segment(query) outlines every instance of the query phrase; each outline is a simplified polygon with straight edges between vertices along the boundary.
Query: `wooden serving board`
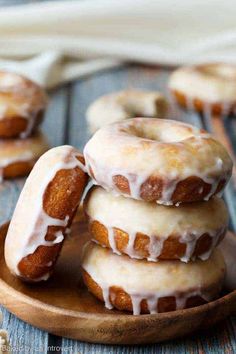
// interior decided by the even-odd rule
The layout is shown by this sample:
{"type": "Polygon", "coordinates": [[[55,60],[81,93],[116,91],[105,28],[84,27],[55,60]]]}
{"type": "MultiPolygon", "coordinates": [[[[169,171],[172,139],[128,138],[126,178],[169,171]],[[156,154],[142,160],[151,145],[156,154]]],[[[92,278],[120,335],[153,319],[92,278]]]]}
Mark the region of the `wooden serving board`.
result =
{"type": "Polygon", "coordinates": [[[0,303],[19,318],[50,333],[89,342],[112,344],[135,344],[154,343],[186,335],[196,330],[207,328],[236,311],[236,291],[230,293],[211,303],[190,309],[152,315],[143,315],[135,316],[115,310],[107,310],[96,298],[89,294],[82,282],[80,268],[80,263],[83,244],[89,240],[86,223],[83,219],[73,224],[71,234],[66,240],[57,264],[54,274],[50,280],[44,283],[30,285],[22,282],[11,275],[6,266],[4,259],[4,242],[7,230],[8,224],[3,225],[0,229],[0,303]]]}

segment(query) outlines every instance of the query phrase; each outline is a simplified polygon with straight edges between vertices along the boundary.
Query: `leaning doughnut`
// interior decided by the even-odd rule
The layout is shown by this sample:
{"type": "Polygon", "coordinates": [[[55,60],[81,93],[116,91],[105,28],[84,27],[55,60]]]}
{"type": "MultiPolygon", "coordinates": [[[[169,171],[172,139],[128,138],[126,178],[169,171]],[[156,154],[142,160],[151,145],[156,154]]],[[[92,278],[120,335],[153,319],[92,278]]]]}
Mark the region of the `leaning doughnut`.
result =
{"type": "Polygon", "coordinates": [[[166,116],[168,105],[166,99],[159,91],[155,91],[129,90],[125,90],[100,97],[88,107],[86,115],[90,132],[93,133],[104,125],[112,123],[137,116],[156,117],[164,118],[166,116]]]}
{"type": "Polygon", "coordinates": [[[47,97],[44,91],[37,84],[26,78],[18,74],[2,71],[0,71],[0,138],[14,138],[18,137],[22,138],[26,138],[32,133],[42,120],[45,109],[47,105],[47,97]]]}
{"type": "Polygon", "coordinates": [[[40,131],[28,138],[24,139],[5,139],[0,141],[0,180],[3,179],[13,178],[20,177],[27,175],[31,170],[33,166],[40,156],[44,153],[49,149],[49,145],[45,136],[40,131]]]}
{"type": "Polygon", "coordinates": [[[133,311],[134,316],[140,313],[153,313],[171,311],[196,306],[212,300],[218,296],[221,289],[225,272],[225,266],[223,258],[219,251],[215,250],[210,258],[206,261],[199,260],[194,262],[185,263],[176,261],[149,262],[145,260],[136,260],[132,259],[127,256],[119,256],[111,252],[111,250],[101,247],[92,242],[86,246],[82,263],[83,275],[84,281],[89,291],[99,299],[105,302],[105,306],[110,309],[114,307],[120,310],[133,311]]]}
{"type": "Polygon", "coordinates": [[[224,257],[226,264],[226,269],[225,288],[231,291],[236,290],[236,264],[235,260],[236,254],[236,238],[235,234],[228,232],[224,240],[220,243],[219,248],[221,251],[224,257]]]}
{"type": "Polygon", "coordinates": [[[84,170],[84,161],[83,157],[78,150],[70,146],[61,146],[50,150],[43,155],[37,162],[27,180],[20,196],[10,224],[5,243],[5,258],[7,265],[13,274],[27,281],[38,281],[48,279],[58,256],[69,227],[75,214],[88,178],[84,170]]]}
{"type": "Polygon", "coordinates": [[[194,110],[198,112],[210,114],[209,113],[225,115],[235,112],[236,106],[236,65],[224,63],[211,63],[209,64],[204,64],[187,67],[182,67],[173,72],[169,81],[169,88],[177,102],[183,107],[189,110],[194,110]]]}
{"type": "Polygon", "coordinates": [[[209,134],[202,130],[184,123],[171,120],[144,118],[136,118],[106,126],[97,131],[85,146],[84,154],[88,171],[93,180],[107,190],[114,190],[119,194],[133,198],[148,201],[156,201],[160,204],[170,205],[185,202],[191,202],[210,199],[214,195],[223,190],[232,173],[232,162],[225,148],[209,134]]]}
{"type": "Polygon", "coordinates": [[[86,215],[88,216],[90,232],[94,240],[103,246],[111,248],[113,252],[119,254],[123,253],[128,255],[132,258],[142,259],[143,258],[154,261],[158,259],[179,259],[186,262],[197,257],[204,260],[208,259],[216,245],[221,241],[225,234],[228,222],[228,213],[224,201],[218,198],[213,198],[207,202],[187,203],[178,207],[170,206],[163,206],[153,202],[149,203],[119,196],[115,196],[100,187],[94,187],[88,194],[84,206],[86,215]]]}

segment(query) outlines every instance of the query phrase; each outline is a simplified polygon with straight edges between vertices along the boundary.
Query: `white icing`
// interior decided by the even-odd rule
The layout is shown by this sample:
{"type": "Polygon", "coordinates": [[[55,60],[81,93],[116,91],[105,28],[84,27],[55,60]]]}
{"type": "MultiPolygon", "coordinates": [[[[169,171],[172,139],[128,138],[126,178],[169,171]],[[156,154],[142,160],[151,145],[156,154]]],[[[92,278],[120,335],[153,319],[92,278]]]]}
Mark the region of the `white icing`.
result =
{"type": "Polygon", "coordinates": [[[119,256],[120,254],[120,253],[117,249],[114,235],[114,231],[113,227],[108,226],[107,229],[108,233],[108,237],[109,243],[114,253],[118,254],[119,256]]]}
{"type": "MultiPolygon", "coordinates": [[[[77,150],[69,146],[62,146],[50,150],[39,159],[31,173],[27,179],[18,201],[10,224],[5,243],[5,258],[8,266],[14,274],[21,275],[18,268],[18,264],[22,259],[30,254],[33,254],[40,245],[51,246],[64,240],[64,230],[55,232],[55,239],[51,241],[44,240],[49,226],[58,226],[66,228],[68,221],[68,216],[63,220],[57,219],[50,216],[43,210],[43,198],[46,188],[53,179],[58,171],[65,169],[71,169],[77,166],[84,170],[83,164],[75,157],[80,155],[77,150]]],[[[47,279],[47,274],[42,277],[47,279]]]]}
{"type": "Polygon", "coordinates": [[[42,89],[36,84],[31,81],[26,79],[18,74],[0,71],[0,119],[10,118],[12,117],[19,116],[24,118],[28,121],[27,126],[25,131],[21,133],[20,138],[26,138],[31,134],[33,129],[35,125],[35,121],[38,114],[46,108],[47,103],[47,99],[46,95],[42,89]]]}
{"type": "Polygon", "coordinates": [[[141,260],[137,261],[125,256],[118,256],[107,249],[101,247],[93,243],[89,243],[86,247],[82,263],[82,267],[102,289],[106,307],[111,308],[111,303],[109,297],[110,288],[113,286],[121,288],[130,295],[133,307],[133,313],[137,316],[140,312],[140,304],[144,298],[147,302],[149,312],[153,314],[158,312],[158,300],[163,297],[172,296],[176,298],[176,308],[180,309],[185,307],[187,299],[193,296],[199,296],[208,301],[212,300],[217,295],[214,290],[210,290],[211,286],[214,287],[222,282],[225,270],[223,258],[218,251],[214,251],[210,259],[204,262],[200,261],[191,262],[187,264],[181,262],[171,261],[163,261],[158,263],[149,262],[141,260]]]}
{"type": "Polygon", "coordinates": [[[107,287],[103,287],[105,288],[102,288],[103,297],[105,305],[106,308],[110,309],[114,308],[113,307],[110,301],[109,296],[109,288],[107,287]]]}
{"type": "Polygon", "coordinates": [[[137,116],[157,117],[164,118],[167,111],[167,101],[161,93],[154,91],[128,90],[117,92],[104,96],[100,97],[90,105],[86,113],[86,117],[90,128],[91,133],[93,133],[104,125],[112,123],[137,116]]]}
{"type": "MultiPolygon", "coordinates": [[[[160,237],[159,239],[157,236],[153,235],[150,236],[149,251],[149,255],[148,260],[151,261],[157,261],[157,259],[161,253],[163,248],[164,242],[167,237],[166,236],[162,238],[160,237]]],[[[131,252],[131,256],[132,258],[132,254],[131,252]]]]}
{"type": "Polygon", "coordinates": [[[29,161],[36,161],[45,151],[49,149],[49,146],[46,137],[40,132],[31,137],[23,140],[19,139],[6,139],[0,141],[0,181],[3,177],[4,168],[14,163],[29,161]]]}
{"type": "MultiPolygon", "coordinates": [[[[129,240],[125,252],[128,255],[132,258],[141,258],[134,249],[134,245],[137,233],[142,233],[150,238],[148,249],[149,253],[149,260],[156,261],[162,251],[165,240],[172,235],[176,236],[182,242],[186,244],[186,251],[181,260],[187,262],[192,258],[197,241],[202,235],[207,233],[212,239],[212,243],[208,253],[201,256],[205,259],[209,257],[219,238],[226,230],[228,222],[228,214],[227,209],[223,200],[217,198],[213,198],[207,202],[190,203],[181,205],[177,208],[164,206],[149,202],[139,201],[121,196],[115,196],[100,187],[94,187],[87,199],[85,211],[92,223],[95,220],[99,222],[109,230],[119,229],[125,232],[129,235],[129,240]]],[[[113,252],[118,253],[115,245],[114,232],[108,232],[109,236],[109,242],[113,252]]]]}
{"type": "Polygon", "coordinates": [[[23,139],[24,139],[30,136],[32,133],[36,123],[37,117],[37,116],[39,112],[35,112],[37,113],[32,114],[31,119],[28,119],[28,123],[25,131],[24,131],[20,134],[20,138],[23,139]]]}
{"type": "Polygon", "coordinates": [[[235,104],[236,90],[236,66],[229,64],[214,64],[216,63],[202,66],[182,67],[174,71],[170,77],[169,84],[170,89],[178,91],[184,94],[189,100],[187,106],[191,111],[193,108],[193,99],[196,98],[204,102],[208,102],[209,104],[218,103],[224,103],[225,107],[224,114],[228,114],[229,112],[235,104]],[[221,74],[226,69],[230,71],[230,75],[221,74]]]}
{"type": "Polygon", "coordinates": [[[232,169],[232,162],[226,150],[220,143],[213,139],[211,135],[203,132],[199,129],[184,123],[170,120],[145,118],[135,118],[111,125],[105,127],[96,132],[86,145],[84,151],[87,168],[91,168],[93,172],[94,178],[97,184],[108,190],[110,190],[134,199],[142,199],[140,192],[143,183],[151,176],[156,176],[160,178],[164,181],[161,197],[156,202],[167,205],[173,204],[172,200],[172,196],[178,183],[183,180],[191,176],[195,176],[200,178],[211,187],[206,199],[210,199],[215,192],[219,183],[223,178],[228,182],[232,169]],[[130,190],[130,194],[123,193],[115,186],[114,177],[120,175],[128,179],[130,190]],[[221,160],[221,165],[217,162],[221,160]]]}

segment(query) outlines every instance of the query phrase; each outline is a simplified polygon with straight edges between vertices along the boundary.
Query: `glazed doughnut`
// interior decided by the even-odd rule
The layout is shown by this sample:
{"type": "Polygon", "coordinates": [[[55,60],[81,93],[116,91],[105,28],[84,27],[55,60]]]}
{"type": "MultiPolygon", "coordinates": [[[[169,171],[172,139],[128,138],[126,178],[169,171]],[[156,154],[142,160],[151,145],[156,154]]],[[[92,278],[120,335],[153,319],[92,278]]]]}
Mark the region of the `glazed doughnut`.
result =
{"type": "Polygon", "coordinates": [[[45,109],[47,105],[47,97],[42,88],[30,80],[18,74],[2,71],[0,71],[0,138],[14,138],[18,137],[22,138],[26,138],[32,133],[42,120],[45,109]]]}
{"type": "Polygon", "coordinates": [[[158,91],[125,90],[100,97],[90,105],[87,111],[86,116],[90,132],[93,133],[105,125],[137,116],[156,117],[164,118],[166,116],[168,105],[164,96],[158,91]]]}
{"type": "Polygon", "coordinates": [[[49,145],[47,140],[45,136],[41,132],[37,132],[32,136],[28,138],[24,139],[5,139],[0,141],[0,180],[3,179],[21,177],[27,175],[31,170],[33,166],[40,156],[44,153],[49,149],[49,145]]]}
{"type": "Polygon", "coordinates": [[[56,260],[58,256],[69,227],[75,214],[88,178],[84,170],[84,161],[83,157],[78,150],[70,146],[60,146],[52,149],[45,153],[36,163],[24,186],[18,201],[10,224],[5,243],[5,257],[6,263],[12,273],[24,280],[29,281],[34,281],[47,280],[51,273],[56,260]]]}
{"type": "Polygon", "coordinates": [[[236,238],[235,234],[228,232],[224,240],[220,243],[219,248],[221,251],[224,257],[226,265],[226,273],[225,284],[224,284],[226,288],[227,289],[231,291],[236,290],[236,263],[235,259],[236,255],[236,238]]]}
{"type": "Polygon", "coordinates": [[[213,113],[214,114],[220,114],[225,116],[236,111],[236,65],[223,63],[211,63],[209,64],[204,64],[187,67],[182,67],[173,72],[170,78],[169,85],[170,90],[178,104],[185,108],[207,114],[213,113]]]}
{"type": "Polygon", "coordinates": [[[207,202],[200,202],[183,204],[179,207],[171,206],[162,206],[154,202],[150,203],[120,196],[115,196],[111,193],[106,191],[100,187],[93,187],[87,196],[84,205],[86,215],[88,216],[90,232],[94,240],[103,246],[111,248],[114,253],[121,254],[126,254],[130,257],[139,259],[146,258],[152,261],[159,259],[179,259],[186,262],[197,257],[204,260],[208,259],[216,245],[224,237],[228,223],[228,213],[224,201],[218,198],[213,198],[207,202]]]}
{"type": "Polygon", "coordinates": [[[194,262],[185,263],[177,261],[163,261],[158,263],[132,259],[127,256],[119,256],[113,253],[109,249],[101,247],[92,242],[90,242],[85,249],[82,265],[84,281],[89,291],[99,299],[105,302],[105,306],[110,309],[114,307],[120,310],[132,311],[136,315],[140,313],[153,313],[171,311],[196,306],[214,299],[218,296],[221,289],[225,273],[225,266],[223,258],[219,251],[215,250],[210,258],[206,261],[199,260],[194,262]]]}
{"type": "Polygon", "coordinates": [[[87,169],[95,183],[108,190],[113,190],[120,194],[136,199],[141,199],[147,201],[156,201],[160,204],[170,205],[185,202],[191,202],[210,199],[214,195],[222,191],[232,174],[232,161],[225,148],[208,133],[190,125],[178,121],[149,118],[135,118],[106,126],[97,131],[85,146],[84,153],[87,169]]]}

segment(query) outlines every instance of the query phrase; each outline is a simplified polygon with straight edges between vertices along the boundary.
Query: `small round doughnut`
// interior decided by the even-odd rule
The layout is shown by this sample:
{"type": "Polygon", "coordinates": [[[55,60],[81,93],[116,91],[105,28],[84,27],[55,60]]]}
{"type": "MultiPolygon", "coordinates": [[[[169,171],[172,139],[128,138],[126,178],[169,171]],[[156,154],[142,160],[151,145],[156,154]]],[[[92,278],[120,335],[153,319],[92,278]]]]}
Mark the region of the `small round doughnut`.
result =
{"type": "Polygon", "coordinates": [[[137,116],[156,117],[164,118],[166,116],[168,107],[167,101],[161,93],[157,91],[148,91],[131,89],[113,93],[100,97],[89,106],[86,115],[88,125],[89,129],[92,134],[104,125],[112,123],[137,116]]]}
{"type": "Polygon", "coordinates": [[[0,71],[0,138],[17,138],[15,137],[25,138],[29,136],[35,129],[39,125],[42,120],[45,109],[46,108],[48,99],[43,89],[38,85],[32,81],[18,74],[4,71],[0,71]]]}
{"type": "Polygon", "coordinates": [[[30,174],[23,188],[16,206],[7,234],[5,244],[5,257],[6,263],[12,273],[17,276],[26,281],[33,282],[48,279],[53,270],[54,265],[58,256],[69,227],[75,214],[83,192],[87,182],[88,178],[84,168],[84,158],[78,150],[70,146],[60,146],[50,150],[40,157],[30,174]]]}
{"type": "Polygon", "coordinates": [[[111,193],[106,191],[100,187],[93,187],[87,195],[84,205],[85,214],[88,216],[90,233],[95,241],[103,246],[111,248],[114,253],[121,254],[126,254],[130,257],[140,259],[146,258],[152,261],[156,261],[159,259],[178,259],[186,262],[197,257],[204,260],[208,259],[216,245],[221,241],[225,234],[228,223],[228,214],[226,206],[223,200],[215,197],[207,202],[186,203],[179,206],[180,207],[158,205],[157,203],[140,201],[120,196],[115,196],[111,193]]]}
{"type": "Polygon", "coordinates": [[[173,72],[173,73],[170,77],[169,84],[169,88],[175,99],[179,105],[189,110],[194,110],[201,113],[209,114],[211,113],[225,116],[236,111],[236,65],[224,63],[210,63],[208,64],[203,64],[186,67],[182,67],[173,72]]]}
{"type": "Polygon", "coordinates": [[[119,256],[115,254],[110,250],[91,242],[86,246],[82,264],[83,274],[83,278],[88,290],[100,300],[105,302],[105,306],[110,309],[114,307],[120,310],[131,311],[136,315],[143,313],[151,313],[164,312],[196,306],[213,300],[218,296],[221,289],[225,273],[225,266],[223,258],[219,251],[215,250],[210,258],[206,261],[198,260],[194,262],[185,263],[177,261],[164,261],[156,263],[143,260],[138,260],[132,259],[127,256],[119,256]]]}
{"type": "Polygon", "coordinates": [[[3,179],[13,178],[25,176],[30,172],[33,166],[40,156],[44,153],[49,149],[49,145],[47,140],[44,134],[40,132],[36,132],[35,134],[28,138],[24,139],[4,139],[0,141],[0,180],[3,179]]]}
{"type": "Polygon", "coordinates": [[[136,199],[141,199],[147,201],[155,201],[161,204],[170,205],[185,202],[192,202],[210,199],[214,195],[222,191],[232,174],[232,160],[224,147],[209,134],[204,131],[185,123],[171,120],[148,118],[135,118],[106,126],[97,131],[85,146],[84,153],[87,169],[95,183],[108,190],[113,190],[120,194],[136,199]]]}
{"type": "Polygon", "coordinates": [[[236,263],[235,259],[236,255],[236,237],[234,233],[228,232],[226,235],[225,239],[220,243],[219,248],[223,255],[226,263],[226,269],[225,288],[231,291],[236,290],[236,263]]]}

